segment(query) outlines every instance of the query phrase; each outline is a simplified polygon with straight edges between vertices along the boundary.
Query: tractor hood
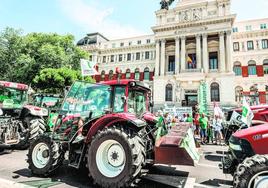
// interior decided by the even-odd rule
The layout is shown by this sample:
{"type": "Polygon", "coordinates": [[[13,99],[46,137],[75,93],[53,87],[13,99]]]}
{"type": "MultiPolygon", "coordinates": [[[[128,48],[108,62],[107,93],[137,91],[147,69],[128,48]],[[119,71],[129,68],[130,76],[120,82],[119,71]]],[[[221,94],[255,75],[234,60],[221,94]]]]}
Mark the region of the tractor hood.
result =
{"type": "Polygon", "coordinates": [[[253,127],[248,128],[246,129],[240,130],[233,134],[233,136],[237,138],[244,139],[248,140],[249,142],[253,141],[257,139],[260,139],[264,137],[268,137],[268,123],[265,124],[253,127]]]}

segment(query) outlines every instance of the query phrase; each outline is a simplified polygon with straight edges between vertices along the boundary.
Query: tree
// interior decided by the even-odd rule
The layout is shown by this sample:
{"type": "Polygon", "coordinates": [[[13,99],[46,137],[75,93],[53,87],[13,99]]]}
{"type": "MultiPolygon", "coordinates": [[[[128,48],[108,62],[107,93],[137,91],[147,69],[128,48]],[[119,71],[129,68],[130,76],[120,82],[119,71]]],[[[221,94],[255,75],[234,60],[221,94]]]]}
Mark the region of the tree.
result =
{"type": "MultiPolygon", "coordinates": [[[[66,86],[71,86],[74,81],[82,79],[80,71],[77,71],[66,68],[62,68],[58,69],[47,68],[40,71],[40,73],[35,77],[33,82],[34,84],[33,86],[43,91],[43,92],[52,93],[63,93],[64,90],[66,86]]],[[[86,81],[92,83],[96,81],[90,77],[86,77],[86,81]]]]}
{"type": "Polygon", "coordinates": [[[5,28],[0,34],[0,79],[11,80],[12,80],[12,73],[14,70],[13,68],[16,63],[17,59],[19,58],[22,53],[22,50],[24,47],[23,39],[21,35],[22,34],[21,30],[17,30],[10,28],[5,28]]]}
{"type": "Polygon", "coordinates": [[[80,59],[86,59],[90,58],[88,52],[84,51],[76,46],[74,42],[74,36],[70,35],[64,35],[64,36],[53,33],[48,34],[44,33],[31,33],[23,37],[21,30],[16,30],[11,28],[7,28],[0,33],[0,79],[5,80],[17,82],[22,82],[28,84],[32,82],[36,75],[38,75],[41,70],[50,68],[53,69],[58,69],[66,67],[75,70],[80,70],[80,59]]]}

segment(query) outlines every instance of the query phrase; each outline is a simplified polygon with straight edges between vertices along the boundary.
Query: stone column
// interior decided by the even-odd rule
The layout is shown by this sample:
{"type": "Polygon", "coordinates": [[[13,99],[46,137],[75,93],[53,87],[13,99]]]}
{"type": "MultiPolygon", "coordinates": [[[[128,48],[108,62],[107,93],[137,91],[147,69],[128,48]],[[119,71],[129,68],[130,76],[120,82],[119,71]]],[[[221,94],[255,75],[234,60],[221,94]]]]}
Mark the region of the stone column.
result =
{"type": "Polygon", "coordinates": [[[232,40],[231,31],[229,31],[227,32],[226,41],[226,46],[227,60],[226,59],[227,63],[226,65],[227,69],[227,72],[232,72],[233,69],[232,64],[232,40]]]}
{"type": "Polygon", "coordinates": [[[220,72],[225,72],[225,60],[226,62],[225,57],[225,41],[224,32],[220,32],[219,37],[220,35],[220,72]]]}
{"type": "Polygon", "coordinates": [[[155,75],[156,77],[159,76],[160,72],[160,41],[158,40],[155,41],[156,45],[156,52],[155,55],[156,53],[155,61],[156,59],[155,70],[155,75]]]}
{"type": "Polygon", "coordinates": [[[185,60],[186,56],[186,38],[187,37],[183,36],[181,38],[181,71],[185,71],[186,63],[186,58],[185,60]]]}
{"type": "Polygon", "coordinates": [[[166,57],[165,53],[166,47],[165,49],[166,41],[164,40],[165,39],[161,40],[161,60],[160,67],[161,67],[160,71],[160,75],[163,76],[165,75],[165,65],[166,57]]]}
{"type": "Polygon", "coordinates": [[[203,46],[202,44],[203,48],[203,65],[204,73],[208,73],[209,69],[209,65],[208,50],[208,45],[207,34],[203,34],[202,36],[202,40],[203,46]]]}
{"type": "Polygon", "coordinates": [[[197,34],[196,37],[196,57],[197,69],[201,69],[201,38],[200,34],[197,34]]]}
{"type": "Polygon", "coordinates": [[[180,72],[180,38],[178,37],[176,37],[175,42],[175,65],[176,71],[175,69],[175,74],[179,74],[180,72]]]}

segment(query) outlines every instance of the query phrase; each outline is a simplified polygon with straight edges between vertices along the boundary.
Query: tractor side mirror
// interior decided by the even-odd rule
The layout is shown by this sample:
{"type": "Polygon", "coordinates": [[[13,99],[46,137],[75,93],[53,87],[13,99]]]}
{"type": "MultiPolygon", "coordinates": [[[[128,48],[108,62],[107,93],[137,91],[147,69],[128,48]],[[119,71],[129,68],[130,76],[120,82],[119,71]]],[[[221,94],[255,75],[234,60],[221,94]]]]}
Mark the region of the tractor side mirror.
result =
{"type": "Polygon", "coordinates": [[[0,116],[4,115],[3,114],[3,112],[1,108],[0,110],[0,116]]]}

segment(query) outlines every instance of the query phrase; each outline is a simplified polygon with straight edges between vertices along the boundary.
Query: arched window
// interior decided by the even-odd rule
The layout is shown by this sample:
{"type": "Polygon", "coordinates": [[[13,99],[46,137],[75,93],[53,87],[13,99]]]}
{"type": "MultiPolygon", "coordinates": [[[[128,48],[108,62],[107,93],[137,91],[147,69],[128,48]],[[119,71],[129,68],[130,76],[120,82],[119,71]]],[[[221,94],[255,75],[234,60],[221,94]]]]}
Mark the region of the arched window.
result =
{"type": "Polygon", "coordinates": [[[173,98],[173,86],[171,84],[167,84],[169,85],[166,85],[166,97],[165,95],[166,101],[170,102],[174,101],[172,100],[173,98]]]}
{"type": "Polygon", "coordinates": [[[236,102],[241,102],[243,98],[243,88],[239,86],[238,85],[235,89],[235,98],[236,102]]]}
{"type": "Polygon", "coordinates": [[[139,68],[136,68],[135,71],[135,75],[134,79],[136,80],[140,80],[140,73],[139,68]]]}
{"type": "Polygon", "coordinates": [[[131,73],[130,69],[127,69],[126,72],[126,79],[130,79],[131,75],[131,73]]]}
{"type": "Polygon", "coordinates": [[[109,73],[109,80],[113,80],[113,70],[110,70],[109,73]]]}
{"type": "Polygon", "coordinates": [[[105,73],[104,69],[101,73],[101,80],[104,81],[105,79],[105,73]]]}
{"type": "Polygon", "coordinates": [[[235,62],[234,65],[233,70],[236,76],[241,76],[242,75],[242,71],[241,64],[240,62],[235,62]]]}
{"type": "Polygon", "coordinates": [[[248,62],[248,75],[257,75],[256,64],[256,62],[252,60],[248,62]]]}
{"type": "Polygon", "coordinates": [[[144,80],[145,80],[149,81],[150,79],[150,74],[149,69],[147,66],[144,70],[144,80]]]}
{"type": "Polygon", "coordinates": [[[217,83],[212,83],[210,87],[211,95],[211,101],[214,102],[220,102],[220,93],[219,84],[217,83]]]}
{"type": "Polygon", "coordinates": [[[268,59],[265,59],[263,62],[263,66],[264,74],[267,75],[268,75],[268,59]]]}

